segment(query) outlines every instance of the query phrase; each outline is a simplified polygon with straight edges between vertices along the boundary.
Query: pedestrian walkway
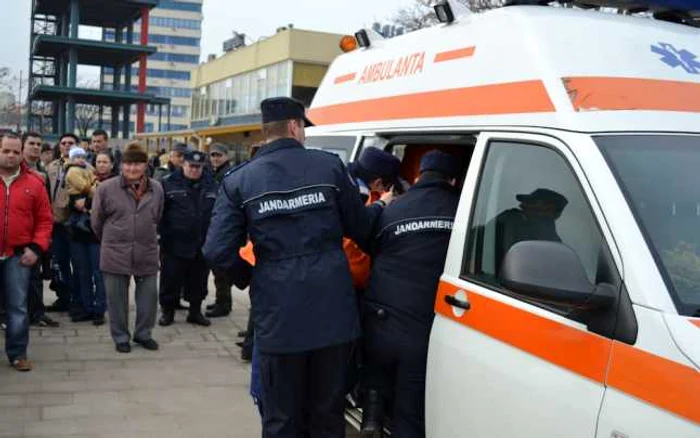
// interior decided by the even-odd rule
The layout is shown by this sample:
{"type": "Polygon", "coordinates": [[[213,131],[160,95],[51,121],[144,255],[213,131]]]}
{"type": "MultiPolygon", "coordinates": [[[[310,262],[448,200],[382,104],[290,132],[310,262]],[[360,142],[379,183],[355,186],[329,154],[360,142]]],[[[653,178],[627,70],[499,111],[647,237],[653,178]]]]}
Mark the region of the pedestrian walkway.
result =
{"type": "MultiPolygon", "coordinates": [[[[236,344],[238,331],[245,328],[248,311],[248,299],[245,293],[234,292],[234,311],[230,317],[214,320],[212,327],[202,328],[185,323],[186,311],[178,311],[174,326],[154,329],[154,337],[161,345],[160,351],[151,352],[134,345],[131,354],[116,353],[107,326],[95,327],[90,323],[72,323],[64,316],[54,314],[62,324],[59,329],[31,328],[29,356],[36,366],[33,372],[20,373],[7,366],[0,367],[0,437],[58,437],[62,436],[99,438],[256,437],[260,437],[260,419],[249,395],[250,365],[240,360],[240,349],[236,344]]],[[[134,316],[132,307],[131,324],[134,316]]]]}

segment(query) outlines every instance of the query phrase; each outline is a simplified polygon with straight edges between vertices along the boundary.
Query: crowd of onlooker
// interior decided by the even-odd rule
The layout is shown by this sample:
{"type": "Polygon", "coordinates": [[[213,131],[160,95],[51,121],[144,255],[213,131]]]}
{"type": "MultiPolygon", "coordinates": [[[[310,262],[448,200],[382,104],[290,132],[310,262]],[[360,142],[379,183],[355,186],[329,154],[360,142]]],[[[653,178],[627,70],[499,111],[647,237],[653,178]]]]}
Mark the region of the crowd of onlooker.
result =
{"type": "MultiPolygon", "coordinates": [[[[104,326],[108,312],[111,333],[118,351],[129,352],[131,341],[153,350],[159,347],[150,334],[157,317],[159,297],[163,315],[159,323],[164,326],[173,324],[175,309],[189,307],[188,322],[202,326],[210,325],[209,317],[227,316],[231,310],[231,282],[220,272],[215,272],[218,302],[203,315],[201,304],[206,295],[209,270],[200,253],[219,182],[230,167],[227,146],[220,144],[211,145],[209,153],[199,152],[182,143],[174,145],[169,152],[148,153],[138,142],[130,143],[122,149],[111,148],[108,133],[96,129],[89,142],[69,133],[61,136],[57,144],[44,143],[40,133],[3,134],[0,149],[0,169],[5,195],[0,199],[5,219],[0,266],[0,275],[5,294],[0,294],[0,319],[6,331],[7,354],[11,364],[19,370],[29,370],[33,365],[26,359],[30,325],[58,327],[59,323],[48,315],[52,312],[66,312],[74,323],[91,322],[96,326],[104,326]],[[136,285],[136,326],[132,337],[128,325],[128,290],[132,276],[136,285]],[[44,305],[44,282],[57,297],[49,307],[44,305]],[[157,275],[161,275],[159,293],[157,275]]],[[[244,351],[244,359],[251,353],[244,351]]]]}

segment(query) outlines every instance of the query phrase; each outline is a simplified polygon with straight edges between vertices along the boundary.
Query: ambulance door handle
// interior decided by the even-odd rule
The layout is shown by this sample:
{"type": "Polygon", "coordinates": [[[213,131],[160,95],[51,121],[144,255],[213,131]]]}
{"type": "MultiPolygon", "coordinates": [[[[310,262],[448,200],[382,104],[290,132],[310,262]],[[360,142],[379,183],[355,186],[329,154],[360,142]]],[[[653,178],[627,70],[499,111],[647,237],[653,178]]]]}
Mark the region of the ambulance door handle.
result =
{"type": "Polygon", "coordinates": [[[454,296],[450,295],[445,295],[444,298],[445,302],[450,305],[459,308],[466,310],[470,310],[471,306],[469,302],[464,300],[459,299],[454,296]]]}

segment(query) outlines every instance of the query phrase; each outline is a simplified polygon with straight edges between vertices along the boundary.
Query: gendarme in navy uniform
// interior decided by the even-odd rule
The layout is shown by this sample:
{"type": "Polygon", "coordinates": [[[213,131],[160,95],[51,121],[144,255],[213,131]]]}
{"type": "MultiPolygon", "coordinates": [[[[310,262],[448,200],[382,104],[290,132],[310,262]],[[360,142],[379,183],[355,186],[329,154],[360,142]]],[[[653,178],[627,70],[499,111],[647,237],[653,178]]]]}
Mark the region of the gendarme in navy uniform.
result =
{"type": "Polygon", "coordinates": [[[368,432],[380,428],[382,416],[380,394],[393,399],[392,436],[404,438],[424,437],[424,397],[425,373],[429,335],[434,315],[434,301],[448,246],[458,202],[458,193],[454,186],[460,169],[456,158],[440,151],[429,151],[421,160],[421,174],[417,183],[384,210],[375,234],[372,254],[373,264],[368,287],[363,302],[363,324],[365,351],[365,386],[366,392],[363,429],[368,432]]]}
{"type": "Polygon", "coordinates": [[[365,208],[343,162],[334,154],[303,148],[305,119],[303,104],[288,98],[273,98],[262,101],[263,133],[267,142],[249,162],[232,170],[222,184],[204,251],[206,257],[213,266],[230,270],[239,249],[250,238],[253,244],[256,260],[251,287],[251,296],[256,338],[261,355],[262,399],[264,408],[263,437],[298,437],[305,429],[314,437],[344,437],[344,385],[349,353],[349,343],[360,335],[359,318],[347,259],[342,249],[343,235],[360,242],[366,241],[383,206],[376,204],[365,208]]]}
{"type": "Polygon", "coordinates": [[[201,305],[207,294],[208,267],[201,250],[208,230],[217,193],[217,185],[212,176],[202,170],[207,158],[204,152],[188,150],[184,157],[184,165],[163,178],[162,184],[165,198],[163,214],[159,228],[162,256],[160,295],[160,302],[162,309],[162,316],[159,322],[161,326],[170,326],[174,321],[175,310],[180,298],[180,293],[184,288],[184,296],[190,304],[187,322],[204,326],[210,325],[210,321],[201,314],[201,305]]]}

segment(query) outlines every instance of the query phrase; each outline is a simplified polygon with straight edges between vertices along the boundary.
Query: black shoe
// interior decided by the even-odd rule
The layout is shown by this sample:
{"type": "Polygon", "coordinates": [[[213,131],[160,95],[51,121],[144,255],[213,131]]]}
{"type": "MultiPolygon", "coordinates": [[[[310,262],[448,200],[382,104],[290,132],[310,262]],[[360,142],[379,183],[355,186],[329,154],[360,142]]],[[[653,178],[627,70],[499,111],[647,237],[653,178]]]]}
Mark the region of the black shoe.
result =
{"type": "Polygon", "coordinates": [[[159,325],[165,327],[172,325],[174,322],[174,310],[162,310],[162,315],[159,321],[159,325]]]}
{"type": "Polygon", "coordinates": [[[381,431],[383,422],[383,401],[380,393],[377,390],[371,389],[366,392],[364,400],[362,416],[361,434],[371,436],[381,431]]]}
{"type": "Polygon", "coordinates": [[[237,337],[247,337],[249,333],[248,332],[247,330],[241,330],[243,331],[239,331],[237,335],[239,336],[237,337]]]}
{"type": "Polygon", "coordinates": [[[151,339],[144,340],[134,339],[133,341],[138,344],[140,345],[144,348],[151,351],[155,351],[159,349],[159,345],[156,341],[151,338],[151,339]]]}
{"type": "Polygon", "coordinates": [[[96,315],[93,320],[93,325],[97,326],[101,326],[105,324],[105,320],[104,315],[96,315]]]}
{"type": "Polygon", "coordinates": [[[239,341],[235,343],[238,347],[243,348],[245,348],[248,344],[244,341],[239,341]]]}
{"type": "Polygon", "coordinates": [[[117,343],[116,346],[116,351],[120,352],[121,353],[130,353],[131,351],[131,347],[129,343],[127,342],[125,343],[117,343]]]}
{"type": "Polygon", "coordinates": [[[55,328],[60,327],[60,323],[54,320],[46,315],[44,315],[33,321],[33,325],[35,325],[41,327],[46,327],[55,328]]]}
{"type": "Polygon", "coordinates": [[[85,312],[75,312],[71,317],[71,321],[75,323],[91,321],[93,321],[94,317],[90,314],[85,312]]]}
{"type": "Polygon", "coordinates": [[[230,309],[227,309],[223,307],[216,305],[215,304],[214,308],[206,312],[206,317],[210,318],[225,317],[227,316],[231,313],[230,309]]]}
{"type": "Polygon", "coordinates": [[[200,326],[207,327],[211,325],[211,321],[206,318],[201,313],[197,313],[188,315],[186,322],[187,321],[189,323],[200,326]]]}
{"type": "Polygon", "coordinates": [[[246,345],[245,347],[244,345],[241,351],[241,360],[245,362],[249,362],[252,361],[252,346],[246,345]]]}

